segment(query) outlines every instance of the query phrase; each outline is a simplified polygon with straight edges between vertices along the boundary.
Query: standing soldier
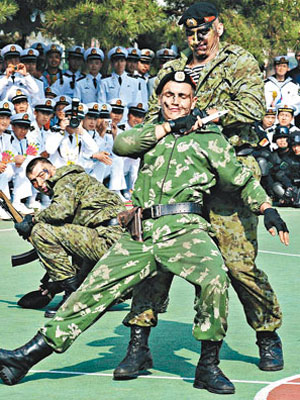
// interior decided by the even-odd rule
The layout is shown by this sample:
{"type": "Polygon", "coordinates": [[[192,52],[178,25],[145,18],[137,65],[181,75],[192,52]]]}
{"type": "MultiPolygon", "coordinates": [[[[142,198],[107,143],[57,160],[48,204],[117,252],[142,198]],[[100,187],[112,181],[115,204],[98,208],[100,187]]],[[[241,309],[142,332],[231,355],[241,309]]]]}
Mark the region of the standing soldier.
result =
{"type": "Polygon", "coordinates": [[[74,93],[74,97],[80,99],[81,102],[85,104],[93,102],[97,102],[100,94],[100,86],[102,77],[101,70],[104,58],[104,53],[100,48],[92,47],[85,51],[84,56],[87,66],[89,73],[84,77],[79,78],[76,82],[74,93]]]}
{"type": "MultiPolygon", "coordinates": [[[[192,5],[184,13],[178,23],[184,26],[189,48],[182,52],[180,58],[166,63],[158,74],[157,85],[168,72],[180,70],[184,70],[196,81],[197,107],[209,114],[228,109],[228,113],[217,120],[223,129],[223,133],[235,148],[239,161],[251,168],[254,176],[260,179],[260,168],[251,153],[252,146],[256,146],[259,139],[250,125],[257,120],[261,120],[265,111],[264,87],[261,73],[257,62],[252,55],[239,46],[219,42],[224,28],[218,17],[218,11],[212,3],[200,2],[192,5]]],[[[249,324],[255,330],[260,354],[259,368],[268,371],[283,369],[283,358],[281,341],[276,331],[282,324],[282,315],[278,301],[265,273],[256,267],[255,260],[257,253],[257,232],[258,218],[241,201],[240,195],[225,193],[217,186],[205,203],[210,221],[216,233],[216,238],[230,276],[231,282],[241,301],[249,324]]],[[[156,326],[156,301],[166,299],[172,276],[165,274],[160,274],[151,282],[142,284],[133,299],[131,311],[124,321],[125,325],[130,326],[133,338],[126,357],[121,364],[123,377],[136,377],[144,362],[144,353],[142,343],[149,334],[148,326],[156,326]],[[154,284],[161,290],[153,301],[151,288],[154,284]],[[136,327],[140,328],[138,337],[134,334],[136,327]]],[[[148,120],[156,118],[161,114],[156,94],[153,94],[149,102],[148,120]]]]}
{"type": "Polygon", "coordinates": [[[60,67],[61,60],[62,56],[62,49],[59,45],[52,43],[46,47],[45,51],[46,59],[46,68],[43,72],[42,78],[46,87],[50,86],[58,80],[62,83],[63,81],[63,73],[60,67]]]}

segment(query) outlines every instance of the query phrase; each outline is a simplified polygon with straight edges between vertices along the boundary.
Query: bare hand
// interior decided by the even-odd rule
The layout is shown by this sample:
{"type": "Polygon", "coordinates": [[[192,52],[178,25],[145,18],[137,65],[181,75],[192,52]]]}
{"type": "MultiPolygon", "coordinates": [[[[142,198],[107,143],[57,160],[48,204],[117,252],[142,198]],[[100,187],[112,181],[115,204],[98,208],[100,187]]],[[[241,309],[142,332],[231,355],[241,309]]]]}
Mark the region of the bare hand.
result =
{"type": "Polygon", "coordinates": [[[105,134],[109,125],[109,121],[104,119],[98,119],[97,121],[96,130],[102,138],[105,134]]]}
{"type": "Polygon", "coordinates": [[[14,158],[15,163],[16,167],[19,167],[17,168],[21,167],[21,166],[25,160],[27,158],[23,155],[16,155],[14,158]]]}
{"type": "Polygon", "coordinates": [[[103,163],[106,165],[112,165],[112,159],[109,157],[110,155],[111,154],[106,151],[101,151],[103,152],[95,153],[92,157],[103,163]]]}
{"type": "Polygon", "coordinates": [[[49,153],[46,151],[44,151],[40,153],[40,156],[45,158],[49,158],[49,153]]]}
{"type": "Polygon", "coordinates": [[[62,130],[65,130],[66,128],[69,124],[69,119],[65,117],[64,118],[60,120],[59,125],[62,130]]]}
{"type": "Polygon", "coordinates": [[[7,166],[5,163],[1,162],[0,163],[0,173],[2,173],[6,170],[7,166]]]}
{"type": "Polygon", "coordinates": [[[26,64],[20,63],[18,64],[18,68],[17,70],[21,75],[26,76],[27,74],[27,69],[25,65],[26,64]]]}

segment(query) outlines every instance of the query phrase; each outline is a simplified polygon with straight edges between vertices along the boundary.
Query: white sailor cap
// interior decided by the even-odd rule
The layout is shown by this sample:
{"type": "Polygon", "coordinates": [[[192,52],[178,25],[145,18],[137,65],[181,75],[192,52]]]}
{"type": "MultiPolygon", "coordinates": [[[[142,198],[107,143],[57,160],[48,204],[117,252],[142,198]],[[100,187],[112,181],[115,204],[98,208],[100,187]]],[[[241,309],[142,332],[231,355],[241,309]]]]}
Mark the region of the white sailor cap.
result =
{"type": "Polygon", "coordinates": [[[124,112],[124,109],[126,105],[122,100],[123,99],[118,98],[114,98],[109,101],[109,105],[110,104],[112,108],[112,112],[118,114],[120,114],[124,112]]]}
{"type": "Polygon", "coordinates": [[[29,126],[27,127],[29,128],[31,124],[31,121],[29,113],[20,113],[12,115],[11,120],[11,124],[13,125],[17,124],[29,126]]]}
{"type": "Polygon", "coordinates": [[[88,59],[101,59],[102,62],[104,59],[104,53],[100,48],[96,47],[91,47],[87,49],[84,54],[84,58],[87,62],[88,59]]]}
{"type": "Polygon", "coordinates": [[[132,47],[128,48],[127,47],[128,57],[127,55],[127,60],[134,60],[138,61],[139,60],[141,55],[141,51],[139,49],[132,47]]]}
{"type": "Polygon", "coordinates": [[[142,49],[141,51],[141,55],[140,60],[142,61],[146,61],[151,62],[155,56],[155,53],[150,49],[142,49]]]}
{"type": "Polygon", "coordinates": [[[63,104],[67,106],[68,105],[72,103],[72,99],[68,96],[64,95],[61,95],[56,97],[52,100],[55,102],[55,107],[61,104],[63,104]]]}
{"type": "Polygon", "coordinates": [[[122,57],[127,58],[128,54],[127,49],[121,46],[116,46],[109,50],[108,55],[109,60],[114,59],[122,57]]]}
{"type": "Polygon", "coordinates": [[[47,46],[46,45],[45,54],[49,54],[55,52],[60,54],[61,57],[63,52],[63,51],[61,46],[57,44],[53,43],[52,43],[47,46]]]}
{"type": "Polygon", "coordinates": [[[46,49],[47,46],[44,43],[40,42],[36,42],[32,44],[31,45],[30,47],[39,51],[39,54],[42,55],[45,53],[46,49]]]}
{"type": "Polygon", "coordinates": [[[88,107],[88,111],[87,111],[86,115],[96,118],[99,118],[100,111],[100,107],[99,103],[95,102],[90,102],[92,103],[87,103],[86,106],[88,107]]]}
{"type": "Polygon", "coordinates": [[[0,115],[11,116],[14,111],[14,107],[12,103],[10,101],[4,100],[2,101],[0,101],[0,115]]]}
{"type": "Polygon", "coordinates": [[[39,51],[33,48],[26,48],[28,49],[23,49],[21,52],[21,61],[36,61],[38,56],[39,56],[39,51]]]}
{"type": "Polygon", "coordinates": [[[54,99],[54,98],[59,96],[59,91],[56,89],[50,86],[45,88],[44,93],[46,98],[50,98],[54,99]]]}
{"type": "Polygon", "coordinates": [[[147,104],[143,104],[142,102],[135,102],[127,104],[127,107],[129,111],[128,112],[140,117],[144,117],[148,110],[147,104]]]}
{"type": "MultiPolygon", "coordinates": [[[[79,119],[83,119],[87,113],[88,112],[88,108],[86,104],[80,103],[79,102],[78,109],[78,117],[79,119]]],[[[64,111],[66,116],[70,116],[72,113],[72,103],[64,108],[64,111]]]]}
{"type": "Polygon", "coordinates": [[[40,111],[44,112],[53,113],[55,104],[54,100],[53,100],[49,98],[46,98],[38,100],[37,101],[33,103],[33,107],[35,110],[36,111],[40,111]]]}
{"type": "Polygon", "coordinates": [[[28,101],[29,94],[27,90],[23,88],[22,89],[18,88],[15,89],[9,93],[9,100],[14,104],[23,101],[28,101]]]}
{"type": "Polygon", "coordinates": [[[293,116],[294,112],[298,109],[293,105],[285,103],[280,103],[276,105],[276,110],[278,115],[279,112],[290,112],[293,116]]]}
{"type": "Polygon", "coordinates": [[[173,50],[168,48],[164,48],[162,49],[161,49],[156,52],[156,56],[158,59],[162,59],[171,60],[176,58],[178,53],[173,50]]]}
{"type": "Polygon", "coordinates": [[[106,119],[110,119],[110,114],[112,110],[112,106],[111,105],[106,103],[102,103],[101,105],[100,103],[100,111],[99,118],[106,119]]]}
{"type": "Polygon", "coordinates": [[[289,61],[287,56],[285,55],[280,55],[282,56],[278,56],[274,58],[274,63],[275,65],[282,64],[289,64],[289,61]]]}
{"type": "Polygon", "coordinates": [[[4,46],[1,51],[1,56],[5,58],[4,59],[8,57],[12,57],[16,56],[16,57],[20,56],[22,49],[22,47],[16,44],[11,44],[4,46]]]}
{"type": "Polygon", "coordinates": [[[68,57],[70,56],[74,57],[78,57],[83,59],[84,57],[84,53],[85,51],[83,47],[76,45],[74,46],[73,46],[67,50],[68,57]]]}

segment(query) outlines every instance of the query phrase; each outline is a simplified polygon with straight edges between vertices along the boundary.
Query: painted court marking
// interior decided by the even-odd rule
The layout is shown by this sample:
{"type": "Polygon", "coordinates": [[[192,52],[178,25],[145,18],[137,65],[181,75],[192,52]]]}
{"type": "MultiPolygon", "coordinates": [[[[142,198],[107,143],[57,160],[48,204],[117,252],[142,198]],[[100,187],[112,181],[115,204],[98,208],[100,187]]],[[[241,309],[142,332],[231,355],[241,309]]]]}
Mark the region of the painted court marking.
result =
{"type": "Polygon", "coordinates": [[[295,392],[290,394],[290,395],[287,393],[290,388],[288,390],[284,390],[283,386],[292,385],[300,386],[300,382],[290,382],[293,380],[298,380],[300,379],[300,375],[295,375],[293,376],[287,377],[272,383],[260,390],[256,395],[254,399],[255,400],[267,400],[269,396],[269,395],[273,390],[279,388],[281,385],[284,392],[282,393],[281,394],[279,398],[283,400],[285,398],[291,400],[295,399],[299,399],[299,396],[300,392],[295,393],[295,392]],[[293,397],[294,393],[297,397],[293,397]]]}
{"type": "MultiPolygon", "coordinates": [[[[91,376],[96,376],[111,377],[114,375],[111,373],[91,373],[75,371],[67,371],[45,370],[38,370],[34,369],[29,371],[32,373],[42,373],[57,374],[68,375],[91,376]]],[[[296,385],[300,386],[300,383],[290,382],[286,381],[292,379],[296,377],[289,377],[276,382],[264,381],[239,380],[230,379],[231,381],[236,383],[259,384],[270,385],[267,388],[272,386],[272,388],[284,383],[287,385],[296,385]]],[[[179,377],[155,375],[139,375],[138,378],[151,379],[175,380],[192,380],[193,382],[194,378],[186,377],[179,377]]],[[[261,400],[265,398],[255,398],[255,400],[261,400]]],[[[297,376],[300,377],[300,375],[297,376]]]]}

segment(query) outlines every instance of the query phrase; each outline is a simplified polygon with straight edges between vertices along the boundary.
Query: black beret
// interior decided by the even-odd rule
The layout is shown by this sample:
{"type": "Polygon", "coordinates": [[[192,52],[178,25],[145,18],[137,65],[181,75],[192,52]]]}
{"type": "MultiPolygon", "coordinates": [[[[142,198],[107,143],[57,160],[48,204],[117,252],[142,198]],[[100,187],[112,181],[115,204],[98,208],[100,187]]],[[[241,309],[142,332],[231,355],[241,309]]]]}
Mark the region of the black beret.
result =
{"type": "Polygon", "coordinates": [[[161,94],[163,88],[169,81],[173,81],[181,83],[186,83],[191,85],[194,90],[196,89],[196,85],[191,76],[183,71],[173,71],[173,72],[166,74],[161,80],[158,85],[156,89],[156,94],[159,95],[161,94]]]}
{"type": "Polygon", "coordinates": [[[276,127],[275,132],[273,136],[272,141],[275,143],[277,139],[282,138],[289,138],[290,136],[289,129],[288,127],[279,125],[279,126],[276,127]]]}
{"type": "Polygon", "coordinates": [[[211,24],[218,16],[218,12],[214,4],[207,2],[199,2],[190,6],[183,14],[178,23],[180,25],[184,24],[187,29],[195,28],[202,25],[207,24],[211,24]]]}

